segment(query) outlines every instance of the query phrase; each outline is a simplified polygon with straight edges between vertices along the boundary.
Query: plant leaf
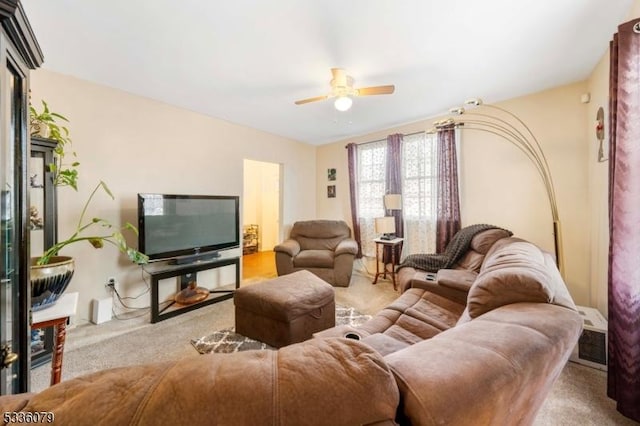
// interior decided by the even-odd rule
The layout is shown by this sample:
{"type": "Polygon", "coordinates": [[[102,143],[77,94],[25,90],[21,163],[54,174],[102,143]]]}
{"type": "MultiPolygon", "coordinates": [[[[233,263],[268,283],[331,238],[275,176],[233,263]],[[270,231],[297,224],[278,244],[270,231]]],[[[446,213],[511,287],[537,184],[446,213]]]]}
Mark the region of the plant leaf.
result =
{"type": "Polygon", "coordinates": [[[132,224],[128,222],[127,221],[123,229],[128,229],[132,231],[137,235],[139,235],[137,227],[132,224]]]}
{"type": "Polygon", "coordinates": [[[102,239],[100,238],[92,238],[88,240],[89,242],[94,248],[99,249],[104,247],[104,243],[102,239]]]}
{"type": "Polygon", "coordinates": [[[54,117],[56,117],[68,122],[69,120],[65,117],[58,113],[53,112],[50,114],[54,117]]]}
{"type": "Polygon", "coordinates": [[[107,186],[105,182],[104,181],[100,181],[100,184],[103,188],[106,193],[113,199],[115,199],[115,198],[110,190],[107,186]]]}

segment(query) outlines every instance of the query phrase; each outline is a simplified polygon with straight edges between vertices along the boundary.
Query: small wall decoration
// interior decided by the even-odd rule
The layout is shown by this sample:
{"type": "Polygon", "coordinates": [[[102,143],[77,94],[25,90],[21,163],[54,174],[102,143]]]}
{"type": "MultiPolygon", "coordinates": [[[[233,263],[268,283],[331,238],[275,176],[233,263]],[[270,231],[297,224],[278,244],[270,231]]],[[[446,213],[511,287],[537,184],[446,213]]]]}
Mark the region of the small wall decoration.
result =
{"type": "Polygon", "coordinates": [[[334,185],[331,185],[327,186],[327,197],[330,198],[335,198],[336,196],[336,186],[334,185]]]}
{"type": "Polygon", "coordinates": [[[600,107],[597,112],[595,129],[596,131],[596,136],[599,142],[598,158],[598,162],[603,162],[607,160],[604,155],[604,151],[603,144],[605,136],[604,135],[604,111],[602,107],[600,107]]]}
{"type": "Polygon", "coordinates": [[[336,179],[336,169],[334,168],[329,168],[327,174],[329,182],[330,181],[335,181],[336,179]]]}

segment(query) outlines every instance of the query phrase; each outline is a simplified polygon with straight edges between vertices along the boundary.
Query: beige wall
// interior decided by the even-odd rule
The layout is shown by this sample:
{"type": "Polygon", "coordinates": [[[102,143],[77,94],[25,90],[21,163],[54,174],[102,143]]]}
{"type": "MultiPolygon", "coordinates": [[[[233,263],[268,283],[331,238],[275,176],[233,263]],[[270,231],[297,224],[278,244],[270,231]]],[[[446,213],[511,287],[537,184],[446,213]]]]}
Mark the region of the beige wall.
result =
{"type": "MultiPolygon", "coordinates": [[[[114,223],[137,222],[136,193],[143,192],[243,195],[243,158],[283,164],[283,223],[287,224],[316,216],[315,193],[308,189],[314,187],[316,179],[315,147],[220,120],[46,70],[32,72],[32,103],[39,106],[44,98],[54,110],[67,116],[74,145],[80,164],[80,193],[62,187],[59,192],[59,236],[64,237],[72,232],[79,213],[91,189],[102,179],[108,184],[117,200],[112,200],[101,194],[92,206],[90,215],[111,219],[114,223]]],[[[86,245],[76,244],[63,251],[76,258],[76,272],[68,291],[80,291],[77,322],[82,322],[90,318],[89,308],[91,299],[109,297],[104,285],[108,276],[117,277],[121,294],[132,296],[140,294],[147,286],[142,282],[140,268],[132,265],[110,246],[99,252],[86,245]]],[[[130,302],[135,306],[149,306],[149,295],[130,302]]]]}
{"type": "Polygon", "coordinates": [[[634,2],[632,6],[625,22],[630,20],[636,18],[640,17],[640,0],[634,0],[634,2]]]}
{"type": "MultiPolygon", "coordinates": [[[[587,143],[587,106],[580,102],[581,95],[587,91],[587,84],[582,82],[503,102],[500,105],[514,112],[524,120],[538,138],[547,156],[555,183],[560,217],[563,228],[566,263],[566,280],[576,303],[589,304],[590,290],[589,261],[589,228],[587,162],[589,149],[587,143]]],[[[549,204],[542,184],[533,166],[522,153],[503,140],[489,135],[463,131],[461,136],[460,175],[462,214],[463,225],[478,223],[490,223],[510,229],[515,235],[533,242],[553,253],[552,221],[549,204]]],[[[359,143],[383,138],[392,133],[409,133],[430,128],[434,118],[319,147],[317,154],[318,197],[317,204],[319,217],[342,218],[350,223],[346,150],[344,146],[349,142],[359,143]],[[337,198],[326,199],[326,168],[337,167],[337,198]]]]}
{"type": "Polygon", "coordinates": [[[588,81],[588,90],[591,95],[591,101],[588,106],[588,143],[589,149],[588,162],[589,184],[589,202],[591,239],[590,246],[591,256],[590,273],[592,285],[591,290],[591,305],[606,315],[608,310],[607,305],[608,240],[609,236],[608,227],[608,161],[598,162],[598,154],[599,144],[595,131],[596,115],[599,107],[603,107],[605,112],[605,140],[603,145],[605,158],[609,158],[608,129],[608,116],[609,112],[608,103],[609,56],[608,51],[595,68],[588,81]]]}

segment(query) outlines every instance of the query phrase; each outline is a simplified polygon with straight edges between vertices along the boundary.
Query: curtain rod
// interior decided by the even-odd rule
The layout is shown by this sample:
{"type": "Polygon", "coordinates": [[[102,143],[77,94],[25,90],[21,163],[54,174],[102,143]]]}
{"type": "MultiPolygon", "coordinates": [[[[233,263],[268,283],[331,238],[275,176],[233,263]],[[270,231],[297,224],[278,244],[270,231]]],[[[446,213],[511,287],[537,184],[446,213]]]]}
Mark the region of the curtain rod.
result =
{"type": "MultiPolygon", "coordinates": [[[[386,140],[387,139],[380,139],[376,140],[367,142],[358,143],[355,145],[364,145],[378,142],[386,140]]],[[[406,134],[402,134],[403,138],[405,136],[410,136],[419,134],[423,133],[427,133],[424,131],[417,131],[419,132],[415,132],[406,134]]],[[[346,148],[348,147],[348,143],[345,147],[346,148]]]]}

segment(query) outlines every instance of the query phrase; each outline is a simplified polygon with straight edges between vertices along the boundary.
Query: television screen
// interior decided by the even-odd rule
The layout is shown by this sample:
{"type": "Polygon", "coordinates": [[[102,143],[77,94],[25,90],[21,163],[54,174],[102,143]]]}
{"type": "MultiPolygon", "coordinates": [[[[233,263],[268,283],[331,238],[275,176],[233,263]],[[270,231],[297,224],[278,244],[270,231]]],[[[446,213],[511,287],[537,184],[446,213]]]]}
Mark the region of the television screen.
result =
{"type": "Polygon", "coordinates": [[[139,250],[148,255],[152,259],[158,259],[194,255],[239,246],[239,197],[235,196],[146,194],[138,194],[139,250]]]}

